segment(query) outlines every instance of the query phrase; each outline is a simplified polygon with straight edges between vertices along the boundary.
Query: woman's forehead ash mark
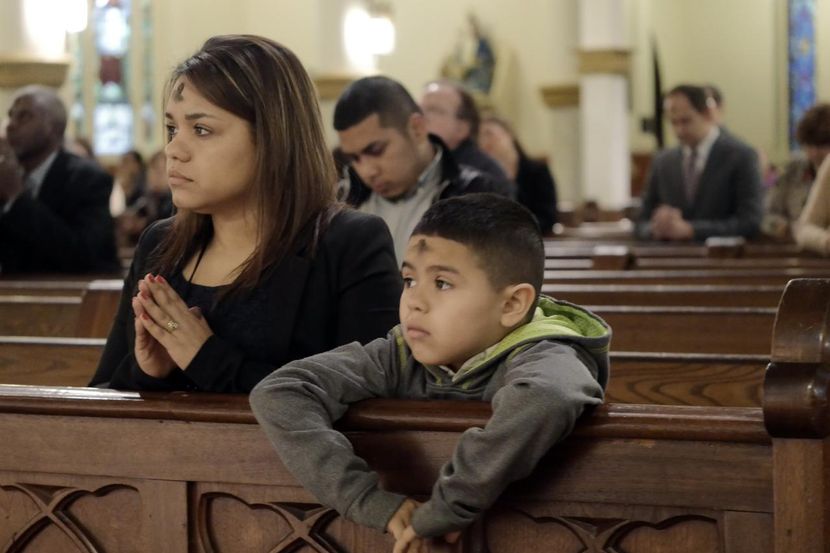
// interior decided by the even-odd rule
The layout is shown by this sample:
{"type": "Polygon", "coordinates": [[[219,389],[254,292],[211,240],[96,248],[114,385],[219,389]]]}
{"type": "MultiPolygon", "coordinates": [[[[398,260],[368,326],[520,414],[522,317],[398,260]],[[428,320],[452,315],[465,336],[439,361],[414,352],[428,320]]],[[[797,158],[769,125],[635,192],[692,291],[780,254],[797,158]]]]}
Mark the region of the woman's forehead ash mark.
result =
{"type": "Polygon", "coordinates": [[[173,96],[174,101],[180,102],[184,99],[183,95],[183,91],[185,86],[185,82],[180,82],[176,87],[174,91],[173,96]]]}

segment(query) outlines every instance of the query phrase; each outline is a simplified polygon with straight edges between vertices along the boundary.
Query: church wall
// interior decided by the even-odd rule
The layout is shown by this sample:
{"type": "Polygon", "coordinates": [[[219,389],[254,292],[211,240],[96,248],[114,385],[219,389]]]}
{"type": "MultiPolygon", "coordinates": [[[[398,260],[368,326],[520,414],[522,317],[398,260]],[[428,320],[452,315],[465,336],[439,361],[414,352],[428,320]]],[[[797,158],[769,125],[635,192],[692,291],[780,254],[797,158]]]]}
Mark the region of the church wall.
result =
{"type": "Polygon", "coordinates": [[[547,157],[557,179],[560,195],[566,199],[578,196],[579,160],[578,120],[575,109],[550,109],[543,104],[539,90],[542,85],[577,81],[577,6],[573,0],[522,0],[521,10],[513,0],[459,0],[452,2],[433,0],[418,1],[397,0],[393,3],[398,34],[397,47],[393,54],[380,59],[379,67],[381,71],[402,81],[416,98],[425,82],[438,76],[443,62],[453,50],[461,33],[465,31],[467,14],[474,13],[493,41],[499,60],[497,72],[505,71],[501,86],[496,81],[493,95],[497,110],[513,122],[529,154],[547,157]]]}
{"type": "MultiPolygon", "coordinates": [[[[656,39],[662,72],[662,83],[664,91],[681,82],[717,84],[725,97],[725,124],[735,133],[754,145],[774,155],[786,154],[786,3],[775,0],[699,0],[692,2],[681,0],[640,0],[638,31],[636,41],[634,78],[632,84],[636,124],[641,116],[652,114],[653,90],[651,67],[650,36],[656,39]]],[[[633,149],[650,149],[655,142],[640,131],[635,123],[633,130],[633,149]]],[[[674,143],[672,134],[667,126],[666,136],[674,143]]]]}
{"type": "MultiPolygon", "coordinates": [[[[507,84],[494,91],[498,109],[513,122],[529,153],[547,157],[559,182],[561,198],[579,200],[579,164],[578,113],[576,108],[547,108],[538,93],[541,85],[577,83],[578,39],[577,0],[522,0],[520,10],[515,0],[457,0],[451,3],[437,0],[391,0],[398,39],[395,52],[378,60],[378,70],[401,80],[417,97],[424,82],[437,76],[444,59],[452,52],[469,12],[475,13],[495,44],[507,84]]],[[[654,138],[640,129],[641,118],[652,115],[653,97],[649,36],[654,33],[659,43],[664,89],[682,81],[713,82],[720,86],[726,98],[726,123],[732,131],[766,151],[775,162],[786,157],[786,4],[785,0],[626,0],[632,56],[630,93],[631,115],[631,148],[635,151],[650,151],[654,146],[654,138]]],[[[239,0],[206,4],[200,0],[154,0],[154,73],[158,95],[171,68],[198,48],[210,35],[235,32],[264,34],[284,43],[296,52],[312,74],[324,74],[332,69],[326,65],[326,37],[320,37],[321,11],[331,0],[239,0]]],[[[819,99],[830,100],[830,0],[816,0],[817,88],[819,99]]],[[[331,103],[324,105],[325,127],[330,127],[331,103]]]]}

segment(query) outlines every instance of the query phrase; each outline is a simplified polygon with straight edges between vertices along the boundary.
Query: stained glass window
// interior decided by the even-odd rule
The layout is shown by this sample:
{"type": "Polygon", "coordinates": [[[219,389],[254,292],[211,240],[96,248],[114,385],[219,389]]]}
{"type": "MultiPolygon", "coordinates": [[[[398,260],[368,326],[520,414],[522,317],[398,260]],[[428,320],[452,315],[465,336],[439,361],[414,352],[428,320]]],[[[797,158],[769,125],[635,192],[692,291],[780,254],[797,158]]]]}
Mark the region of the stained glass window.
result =
{"type": "Polygon", "coordinates": [[[795,139],[795,129],[798,122],[806,110],[810,108],[816,101],[815,79],[815,0],[789,0],[789,43],[788,47],[789,77],[789,140],[792,151],[798,148],[795,139]]]}
{"type": "Polygon", "coordinates": [[[70,78],[71,93],[70,118],[71,130],[77,136],[86,136],[92,140],[96,154],[102,156],[118,156],[131,149],[147,152],[156,148],[160,137],[156,107],[155,79],[153,73],[153,0],[90,0],[89,27],[81,33],[70,34],[70,49],[74,61],[70,78]]]}

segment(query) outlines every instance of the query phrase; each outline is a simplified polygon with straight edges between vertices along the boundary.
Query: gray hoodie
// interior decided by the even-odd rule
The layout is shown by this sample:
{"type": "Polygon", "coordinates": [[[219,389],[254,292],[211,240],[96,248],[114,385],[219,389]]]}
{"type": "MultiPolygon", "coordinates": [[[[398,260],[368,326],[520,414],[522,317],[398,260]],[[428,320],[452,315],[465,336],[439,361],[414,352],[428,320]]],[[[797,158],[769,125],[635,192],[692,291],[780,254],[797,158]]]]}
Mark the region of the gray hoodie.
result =
{"type": "Polygon", "coordinates": [[[533,320],[513,331],[496,344],[467,361],[455,374],[416,362],[404,341],[399,327],[365,346],[356,343],[288,364],[271,374],[252,391],[250,398],[253,411],[283,461],[295,478],[325,506],[330,506],[352,521],[383,530],[406,496],[380,488],[378,475],[356,454],[346,437],[331,427],[352,403],[371,398],[450,399],[484,400],[492,403],[493,415],[484,428],[471,428],[463,433],[451,459],[442,467],[429,500],[417,509],[411,522],[419,537],[435,537],[463,528],[496,501],[507,485],[528,475],[551,446],[569,433],[586,406],[601,404],[609,372],[608,357],[611,329],[598,317],[576,305],[541,297],[533,320]]]}

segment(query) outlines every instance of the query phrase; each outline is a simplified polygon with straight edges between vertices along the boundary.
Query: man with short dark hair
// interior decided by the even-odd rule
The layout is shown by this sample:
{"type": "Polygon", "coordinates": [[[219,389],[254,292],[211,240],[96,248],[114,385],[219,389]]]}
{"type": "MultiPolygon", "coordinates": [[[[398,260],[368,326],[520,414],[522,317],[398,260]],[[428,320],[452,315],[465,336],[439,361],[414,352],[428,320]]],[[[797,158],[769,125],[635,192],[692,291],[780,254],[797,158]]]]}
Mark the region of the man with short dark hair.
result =
{"type": "Polygon", "coordinates": [[[480,116],[474,98],[463,86],[450,80],[443,79],[429,82],[424,89],[420,104],[425,117],[428,131],[440,137],[449,148],[458,162],[473,167],[507,183],[510,181],[499,163],[479,148],[476,142],[480,124],[480,116]]]}
{"type": "Polygon", "coordinates": [[[109,212],[109,199],[112,187],[112,178],[95,164],[65,151],[62,146],[67,117],[64,105],[53,90],[42,86],[28,86],[17,92],[10,107],[7,138],[0,138],[0,273],[117,272],[119,268],[115,243],[113,222],[109,212]]]}
{"type": "Polygon", "coordinates": [[[702,87],[681,84],[665,95],[664,108],[680,145],[658,154],[652,163],[635,232],[639,238],[665,240],[704,240],[711,236],[735,236],[752,237],[758,233],[762,216],[762,190],[756,153],[751,147],[718,127],[712,112],[713,100],[702,87]]]}
{"type": "Polygon", "coordinates": [[[512,192],[506,183],[498,182],[488,175],[456,162],[452,154],[440,138],[428,133],[424,116],[416,102],[401,84],[387,77],[377,76],[354,81],[343,93],[335,106],[334,125],[340,140],[339,147],[342,157],[349,165],[348,177],[341,184],[341,196],[358,210],[377,215],[385,220],[393,236],[397,256],[400,261],[412,230],[425,211],[437,200],[472,192],[493,192],[512,197],[512,192]]]}

